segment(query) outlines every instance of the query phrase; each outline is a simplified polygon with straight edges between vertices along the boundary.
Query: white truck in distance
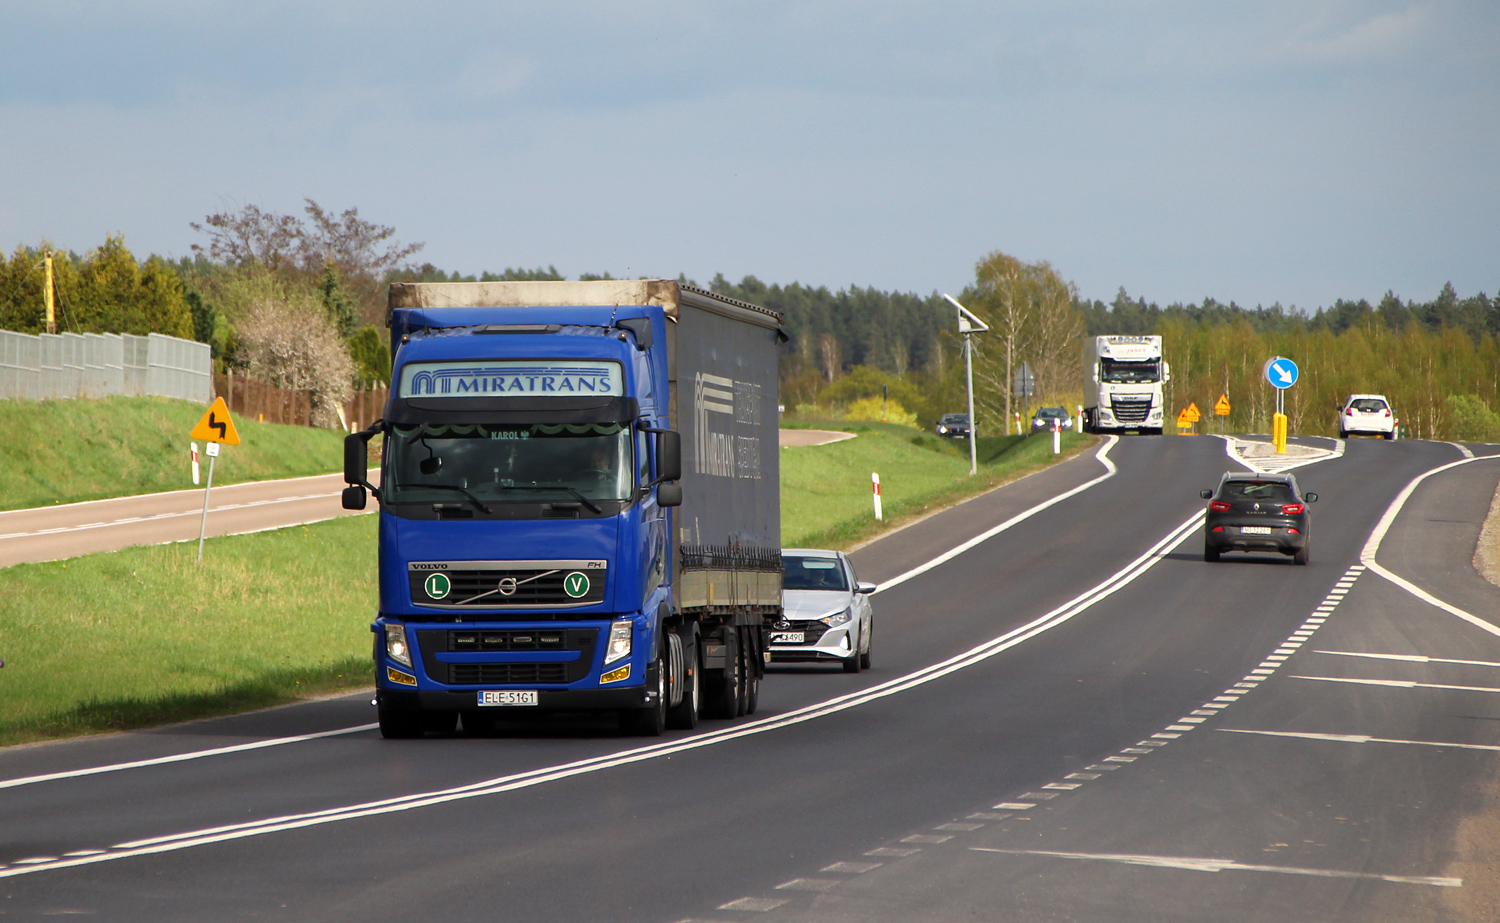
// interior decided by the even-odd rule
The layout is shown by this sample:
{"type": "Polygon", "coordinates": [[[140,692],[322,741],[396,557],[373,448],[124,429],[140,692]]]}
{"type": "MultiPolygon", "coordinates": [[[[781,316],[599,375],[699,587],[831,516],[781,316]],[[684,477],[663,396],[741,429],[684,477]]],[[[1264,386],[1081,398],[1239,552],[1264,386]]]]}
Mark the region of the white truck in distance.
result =
{"type": "Polygon", "coordinates": [[[1163,432],[1165,411],[1163,385],[1170,377],[1168,364],[1162,359],[1162,340],[1160,336],[1136,336],[1110,335],[1083,338],[1084,428],[1086,432],[1118,432],[1135,431],[1141,434],[1159,435],[1163,432]]]}

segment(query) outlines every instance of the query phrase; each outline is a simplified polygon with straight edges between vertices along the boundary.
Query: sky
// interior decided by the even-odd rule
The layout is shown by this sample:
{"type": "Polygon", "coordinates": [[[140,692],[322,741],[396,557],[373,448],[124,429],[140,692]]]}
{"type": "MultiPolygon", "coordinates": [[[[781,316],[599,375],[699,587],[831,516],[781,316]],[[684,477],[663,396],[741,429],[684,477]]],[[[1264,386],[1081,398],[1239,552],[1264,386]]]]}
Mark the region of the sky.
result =
{"type": "Polygon", "coordinates": [[[554,264],[561,273],[741,279],[921,292],[962,290],[980,259],[993,250],[1052,265],[1086,297],[1110,301],[1119,289],[1161,304],[1204,300],[1317,308],[1340,298],[1432,298],[1447,281],[1462,295],[1500,290],[1500,8],[1493,0],[1424,3],[1344,0],[1061,0],[961,2],[489,2],[58,0],[45,4],[0,1],[0,248],[51,243],[81,253],[120,233],[134,253],[184,256],[205,239],[189,223],[246,205],[297,213],[305,198],[396,228],[398,240],[426,244],[416,259],[465,273],[554,264]]]}

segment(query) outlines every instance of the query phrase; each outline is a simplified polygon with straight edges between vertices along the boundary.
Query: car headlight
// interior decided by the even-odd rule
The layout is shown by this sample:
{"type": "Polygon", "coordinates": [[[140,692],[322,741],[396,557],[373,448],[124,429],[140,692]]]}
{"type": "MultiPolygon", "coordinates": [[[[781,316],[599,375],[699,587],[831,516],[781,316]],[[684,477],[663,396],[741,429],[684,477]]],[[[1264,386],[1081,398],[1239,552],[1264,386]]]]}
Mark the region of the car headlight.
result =
{"type": "Polygon", "coordinates": [[[848,622],[852,617],[852,612],[850,608],[846,609],[838,613],[820,619],[820,621],[830,627],[834,627],[842,625],[848,622]]]}
{"type": "Polygon", "coordinates": [[[604,663],[607,665],[629,656],[632,649],[632,621],[628,619],[621,619],[612,623],[607,643],[604,663]]]}
{"type": "Polygon", "coordinates": [[[937,429],[940,434],[946,434],[948,431],[948,427],[939,425],[937,429]]]}
{"type": "Polygon", "coordinates": [[[412,666],[411,652],[404,625],[388,623],[385,626],[385,633],[386,651],[389,658],[408,667],[412,666]]]}

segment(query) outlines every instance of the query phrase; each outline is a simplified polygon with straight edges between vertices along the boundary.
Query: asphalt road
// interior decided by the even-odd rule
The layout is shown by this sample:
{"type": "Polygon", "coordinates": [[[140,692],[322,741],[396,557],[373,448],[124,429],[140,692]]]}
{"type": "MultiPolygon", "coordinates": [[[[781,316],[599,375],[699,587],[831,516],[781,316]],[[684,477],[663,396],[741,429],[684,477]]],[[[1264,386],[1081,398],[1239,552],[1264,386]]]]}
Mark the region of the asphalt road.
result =
{"type": "MultiPolygon", "coordinates": [[[[0,567],[117,550],[132,545],[159,544],[197,539],[203,520],[204,491],[199,488],[29,509],[0,511],[0,567]]],[[[212,487],[206,529],[207,536],[242,534],[356,514],[343,510],[339,499],[344,483],[342,473],[212,487]]],[[[378,483],[379,469],[371,469],[370,477],[378,483]]]]}
{"type": "Polygon", "coordinates": [[[589,719],[505,726],[493,737],[381,741],[365,694],[151,731],[0,751],[0,915],[19,919],[77,913],[113,920],[859,921],[1474,920],[1493,918],[1500,860],[1494,791],[1500,758],[1500,637],[1473,621],[1500,622],[1500,595],[1468,562],[1500,473],[1500,460],[1483,458],[1431,475],[1408,494],[1400,514],[1382,526],[1382,515],[1415,477],[1462,457],[1449,444],[1351,441],[1342,456],[1295,470],[1304,487],[1317,492],[1311,565],[1232,554],[1213,566],[1202,561],[1198,492],[1231,465],[1218,438],[1128,438],[1110,448],[1113,475],[1090,453],[906,528],[854,554],[862,579],[877,581],[874,669],[861,675],[789,666],[766,677],[757,716],[649,741],[615,737],[612,723],[589,719]],[[942,564],[897,581],[959,543],[1009,521],[1012,525],[942,564]]]}

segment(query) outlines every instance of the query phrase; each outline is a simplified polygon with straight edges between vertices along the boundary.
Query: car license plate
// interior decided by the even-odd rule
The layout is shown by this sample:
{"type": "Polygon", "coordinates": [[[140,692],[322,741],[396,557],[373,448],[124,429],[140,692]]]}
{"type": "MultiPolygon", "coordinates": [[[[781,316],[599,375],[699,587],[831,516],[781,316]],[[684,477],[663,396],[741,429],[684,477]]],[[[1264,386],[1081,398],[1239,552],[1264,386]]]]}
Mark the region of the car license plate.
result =
{"type": "Polygon", "coordinates": [[[805,632],[781,632],[772,634],[771,639],[771,644],[799,644],[804,642],[805,632]]]}
{"type": "Polygon", "coordinates": [[[480,690],[478,694],[478,705],[482,707],[511,706],[538,706],[538,694],[536,690],[480,690]]]}
{"type": "Polygon", "coordinates": [[[1268,535],[1272,533],[1270,527],[1256,526],[1247,526],[1240,529],[1241,533],[1245,534],[1260,535],[1268,535]]]}

